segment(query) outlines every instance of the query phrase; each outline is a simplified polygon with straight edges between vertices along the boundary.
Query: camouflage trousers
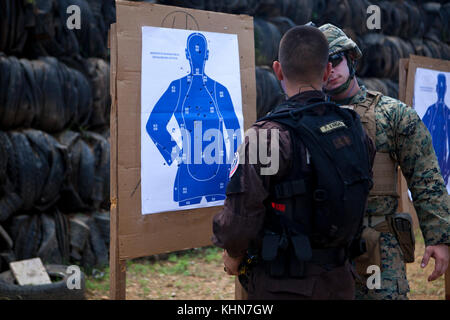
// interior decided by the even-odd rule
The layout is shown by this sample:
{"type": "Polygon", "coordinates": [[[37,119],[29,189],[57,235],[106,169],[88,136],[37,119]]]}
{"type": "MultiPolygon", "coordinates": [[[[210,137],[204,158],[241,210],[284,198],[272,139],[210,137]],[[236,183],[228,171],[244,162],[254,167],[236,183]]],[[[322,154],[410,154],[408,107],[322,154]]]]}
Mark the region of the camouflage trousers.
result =
{"type": "Polygon", "coordinates": [[[355,298],[358,300],[408,300],[407,294],[409,291],[409,285],[406,276],[405,264],[403,260],[403,255],[401,251],[397,240],[394,235],[387,233],[381,233],[380,239],[381,255],[381,285],[380,289],[368,289],[366,283],[361,281],[356,281],[356,293],[355,298]]]}

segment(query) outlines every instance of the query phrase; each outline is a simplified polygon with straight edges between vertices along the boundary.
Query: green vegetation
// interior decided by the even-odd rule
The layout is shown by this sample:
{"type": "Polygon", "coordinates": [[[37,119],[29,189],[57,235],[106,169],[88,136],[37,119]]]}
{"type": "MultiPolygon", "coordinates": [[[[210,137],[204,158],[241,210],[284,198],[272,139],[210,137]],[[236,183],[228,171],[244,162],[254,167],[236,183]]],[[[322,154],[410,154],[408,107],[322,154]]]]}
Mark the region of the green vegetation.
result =
{"type": "MultiPolygon", "coordinates": [[[[129,260],[126,262],[127,270],[127,287],[133,284],[138,286],[140,292],[138,295],[143,298],[149,295],[151,286],[150,279],[172,276],[181,276],[179,279],[174,281],[171,285],[174,289],[186,291],[187,290],[194,290],[199,288],[200,284],[185,283],[182,277],[194,276],[199,279],[207,279],[209,276],[197,268],[199,264],[206,264],[220,265],[222,260],[222,248],[212,247],[195,248],[163,255],[163,259],[159,255],[129,260]]],[[[97,296],[109,296],[109,267],[97,271],[92,275],[86,275],[86,286],[88,293],[97,296]]],[[[172,298],[172,295],[163,294],[158,292],[158,298],[172,298]]],[[[154,287],[153,290],[158,290],[154,287]]]]}

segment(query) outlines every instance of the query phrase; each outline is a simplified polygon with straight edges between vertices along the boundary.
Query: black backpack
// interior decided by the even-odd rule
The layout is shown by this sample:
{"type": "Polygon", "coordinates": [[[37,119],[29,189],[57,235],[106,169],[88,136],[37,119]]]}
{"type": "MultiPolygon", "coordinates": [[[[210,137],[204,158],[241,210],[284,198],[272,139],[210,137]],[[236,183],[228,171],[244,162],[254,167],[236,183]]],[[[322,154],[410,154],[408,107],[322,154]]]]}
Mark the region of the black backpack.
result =
{"type": "MultiPolygon", "coordinates": [[[[360,230],[365,212],[367,197],[372,184],[370,163],[368,151],[359,117],[353,110],[341,108],[331,102],[320,102],[308,105],[287,101],[275,109],[272,113],[258,121],[276,121],[289,129],[294,151],[293,167],[288,177],[274,185],[267,203],[268,212],[265,224],[265,232],[261,252],[262,260],[275,262],[275,273],[281,274],[285,267],[279,268],[287,261],[295,262],[315,260],[315,253],[323,253],[315,248],[348,248],[360,230]],[[309,172],[300,167],[299,148],[306,148],[310,156],[309,172]],[[294,259],[287,257],[294,255],[294,259]]],[[[331,251],[323,251],[325,259],[317,259],[326,261],[331,251]]]]}

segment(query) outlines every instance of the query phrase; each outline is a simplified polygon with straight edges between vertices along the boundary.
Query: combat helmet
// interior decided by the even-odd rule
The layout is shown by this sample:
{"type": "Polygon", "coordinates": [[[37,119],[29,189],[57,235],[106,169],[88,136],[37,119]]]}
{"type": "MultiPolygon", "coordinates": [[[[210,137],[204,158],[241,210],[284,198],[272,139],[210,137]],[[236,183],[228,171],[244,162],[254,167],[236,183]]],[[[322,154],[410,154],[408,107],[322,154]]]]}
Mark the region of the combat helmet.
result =
{"type": "Polygon", "coordinates": [[[361,51],[355,42],[350,38],[339,28],[333,25],[328,23],[323,25],[318,28],[325,36],[329,44],[329,56],[337,54],[341,52],[347,52],[352,59],[355,60],[359,59],[362,55],[361,51]]]}

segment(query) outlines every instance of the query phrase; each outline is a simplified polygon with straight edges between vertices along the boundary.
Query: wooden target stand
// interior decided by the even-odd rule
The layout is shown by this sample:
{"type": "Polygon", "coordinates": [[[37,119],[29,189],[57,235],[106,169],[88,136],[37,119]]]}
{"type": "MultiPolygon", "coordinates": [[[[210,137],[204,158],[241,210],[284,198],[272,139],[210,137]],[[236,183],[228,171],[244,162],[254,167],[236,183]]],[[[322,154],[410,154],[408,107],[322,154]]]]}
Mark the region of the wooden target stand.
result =
{"type": "Polygon", "coordinates": [[[111,185],[110,298],[115,299],[126,299],[126,260],[180,250],[211,245],[212,227],[212,219],[222,206],[145,215],[141,215],[141,112],[141,74],[142,26],[149,26],[234,34],[238,35],[244,128],[249,128],[256,119],[256,98],[253,18],[246,15],[235,15],[158,5],[142,2],[132,2],[116,0],[116,23],[111,26],[109,41],[111,52],[110,86],[112,101],[110,126],[111,138],[111,167],[110,171],[111,185]]]}
{"type": "MultiPolygon", "coordinates": [[[[430,69],[447,72],[450,72],[450,61],[439,60],[421,56],[410,55],[410,58],[400,59],[399,68],[399,100],[405,103],[409,106],[412,106],[414,94],[414,82],[416,69],[420,67],[430,69]]],[[[406,181],[399,168],[398,178],[399,176],[400,195],[398,211],[401,212],[407,212],[411,214],[413,218],[415,231],[419,228],[419,223],[417,215],[412,202],[408,195],[408,189],[406,181]]],[[[445,299],[450,301],[450,268],[448,268],[445,274],[445,299]]]]}

